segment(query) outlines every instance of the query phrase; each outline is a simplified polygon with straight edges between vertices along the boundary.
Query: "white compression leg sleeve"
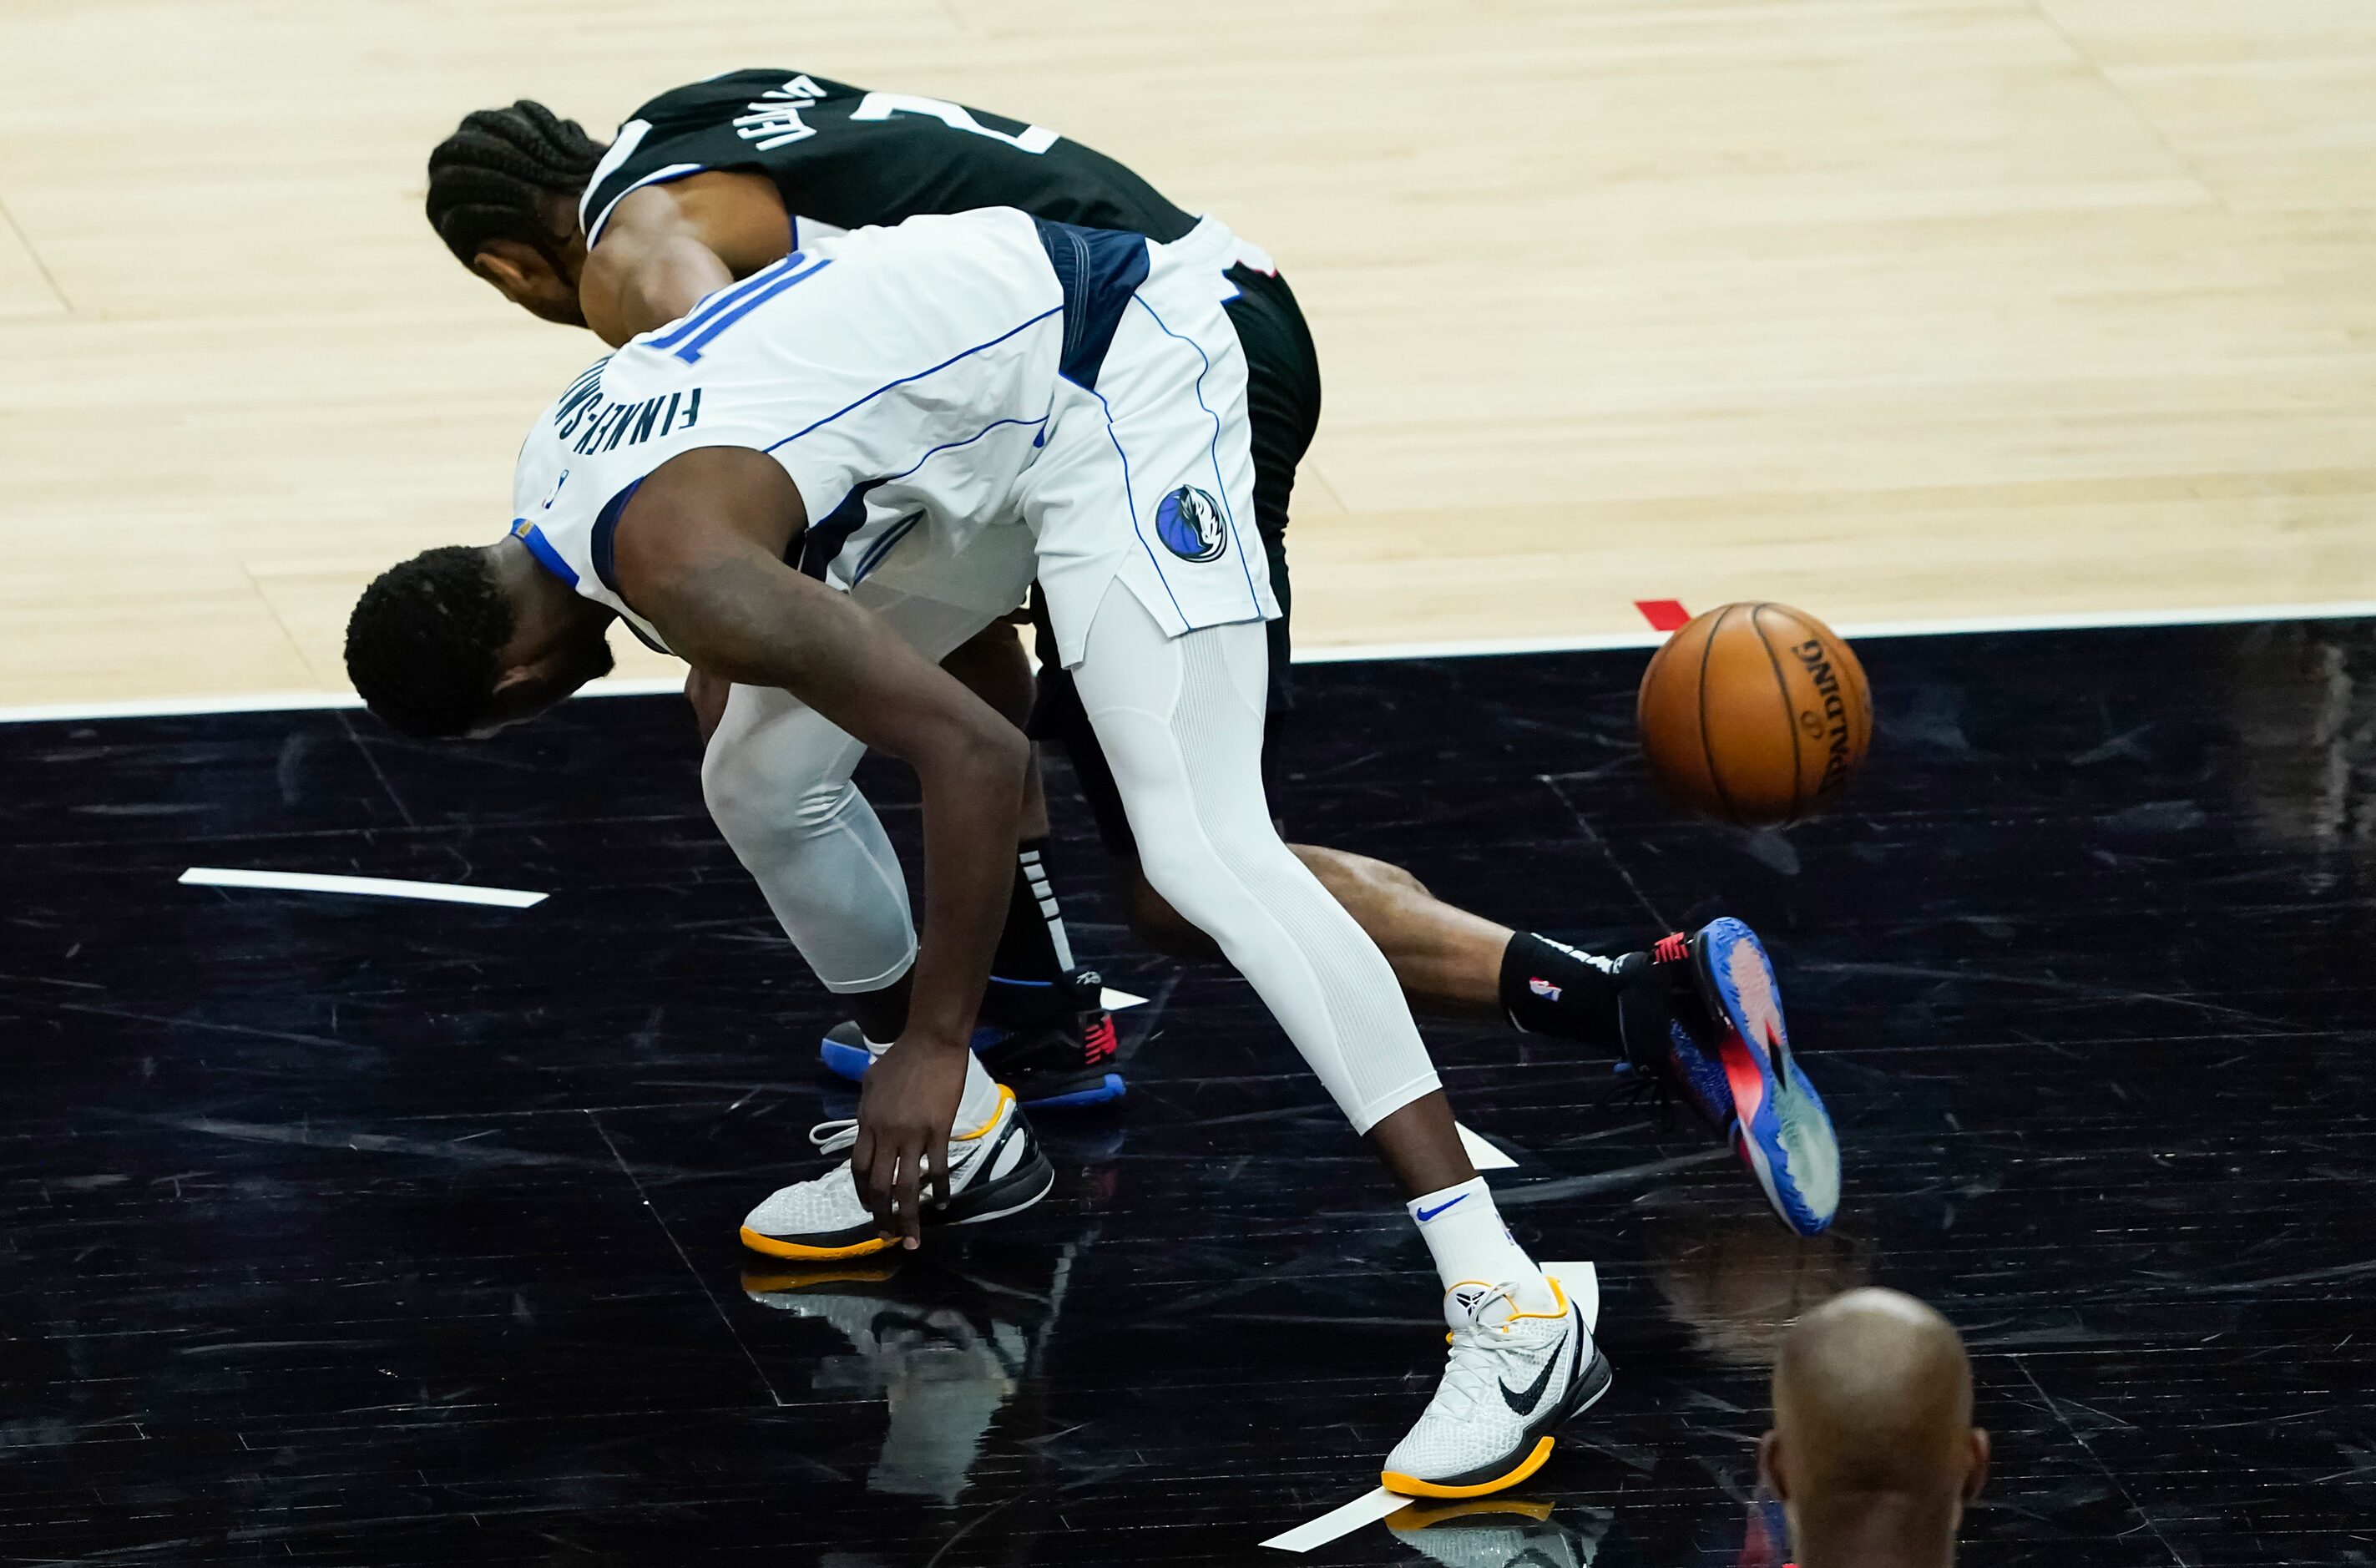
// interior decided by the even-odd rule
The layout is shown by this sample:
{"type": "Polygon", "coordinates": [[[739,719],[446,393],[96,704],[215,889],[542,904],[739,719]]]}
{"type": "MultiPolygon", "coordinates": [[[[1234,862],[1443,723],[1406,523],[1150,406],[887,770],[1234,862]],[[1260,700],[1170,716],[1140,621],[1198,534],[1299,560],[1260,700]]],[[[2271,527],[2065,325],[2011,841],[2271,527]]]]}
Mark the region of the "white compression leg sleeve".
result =
{"type": "Polygon", "coordinates": [[[742,864],[757,881],[783,929],[826,988],[837,992],[872,992],[896,981],[913,963],[916,943],[904,874],[881,824],[849,777],[865,750],[861,744],[782,690],[736,685],[704,756],[701,779],[712,816],[742,864]]]}
{"type": "Polygon", "coordinates": [[[1117,780],[1148,880],[1179,911],[1210,935],[1255,989],[1359,1133],[1440,1086],[1396,979],[1379,949],[1277,836],[1259,772],[1268,655],[1265,627],[1254,622],[1199,629],[1170,639],[1127,588],[1116,584],[1099,609],[1075,675],[1077,688],[1117,780]]]}

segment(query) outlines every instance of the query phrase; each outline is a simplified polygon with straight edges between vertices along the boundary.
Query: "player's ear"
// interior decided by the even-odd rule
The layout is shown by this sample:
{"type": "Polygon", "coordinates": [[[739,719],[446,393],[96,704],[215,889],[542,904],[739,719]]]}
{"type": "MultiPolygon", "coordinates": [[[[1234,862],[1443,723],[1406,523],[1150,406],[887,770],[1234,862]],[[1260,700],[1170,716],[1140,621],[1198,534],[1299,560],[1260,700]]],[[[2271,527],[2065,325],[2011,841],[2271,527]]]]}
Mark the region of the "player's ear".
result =
{"type": "Polygon", "coordinates": [[[1783,1475],[1783,1452],[1778,1431],[1769,1430],[1758,1442],[1758,1470],[1764,1485],[1777,1500],[1788,1502],[1788,1487],[1783,1475]]]}
{"type": "Polygon", "coordinates": [[[1963,1500],[1967,1503],[1977,1500],[1985,1485],[1990,1459],[1990,1441],[1989,1432],[1983,1428],[1974,1427],[1970,1434],[1970,1460],[1963,1490],[1963,1500]]]}
{"type": "Polygon", "coordinates": [[[541,286],[551,274],[551,267],[533,247],[510,240],[491,239],[473,257],[469,265],[473,272],[494,286],[515,303],[527,305],[543,290],[541,286]]]}

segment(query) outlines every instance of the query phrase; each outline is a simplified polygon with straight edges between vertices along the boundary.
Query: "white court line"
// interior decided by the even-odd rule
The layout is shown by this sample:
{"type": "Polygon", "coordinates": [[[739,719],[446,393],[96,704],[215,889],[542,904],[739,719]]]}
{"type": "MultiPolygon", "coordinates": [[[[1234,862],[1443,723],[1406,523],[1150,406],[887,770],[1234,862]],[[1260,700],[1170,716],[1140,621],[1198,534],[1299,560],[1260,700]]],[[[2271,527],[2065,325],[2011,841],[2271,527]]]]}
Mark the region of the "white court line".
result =
{"type": "Polygon", "coordinates": [[[517,909],[530,908],[547,899],[549,894],[499,888],[320,873],[287,873],[224,868],[192,867],[176,879],[181,885],[324,893],[341,895],[401,898],[517,909]]]}
{"type": "MultiPolygon", "coordinates": [[[[2376,600],[2163,610],[2053,612],[2022,615],[1841,623],[1833,627],[1845,639],[2032,631],[2086,630],[2376,617],[2376,600]]],[[[0,707],[0,723],[43,722],[266,711],[351,709],[362,706],[351,693],[279,692],[226,695],[0,707]]],[[[1642,631],[1525,638],[1366,644],[1300,648],[1293,661],[1313,664],[1656,647],[1667,635],[1645,628],[1642,631]]],[[[681,690],[682,680],[669,677],[606,678],[591,683],[577,695],[600,697],[670,695],[681,690]]]]}
{"type": "MultiPolygon", "coordinates": [[[[195,716],[251,712],[355,710],[362,708],[362,699],[350,693],[281,691],[217,696],[141,699],[76,704],[0,707],[0,723],[195,716]]],[[[576,695],[593,697],[673,695],[683,691],[682,678],[605,678],[588,683],[576,695]]]]}
{"type": "Polygon", "coordinates": [[[1307,1523],[1263,1541],[1262,1546],[1300,1554],[1329,1543],[1366,1525],[1381,1520],[1410,1504],[1412,1499],[1389,1491],[1381,1487],[1307,1523]]]}
{"type": "MultiPolygon", "coordinates": [[[[2029,631],[2087,630],[2376,617],[2376,600],[2167,610],[2057,612],[1997,616],[1839,623],[1832,628],[1844,640],[2029,631]]],[[[1354,645],[1297,648],[1293,662],[1304,664],[1645,648],[1660,646],[1669,634],[1645,627],[1640,631],[1545,637],[1354,645]]]]}
{"type": "MultiPolygon", "coordinates": [[[[1261,1546],[1301,1554],[1329,1543],[1369,1524],[1385,1518],[1414,1500],[1378,1488],[1314,1519],[1261,1542],[1261,1546]]],[[[1544,1273],[1558,1278],[1571,1299],[1580,1307],[1589,1331],[1597,1333],[1599,1325],[1599,1294],[1596,1266],[1588,1261],[1542,1263],[1544,1273]]]]}
{"type": "Polygon", "coordinates": [[[1501,1169],[1516,1169],[1519,1162],[1461,1123],[1455,1123],[1455,1129],[1461,1143],[1474,1168],[1479,1171],[1501,1169]]]}

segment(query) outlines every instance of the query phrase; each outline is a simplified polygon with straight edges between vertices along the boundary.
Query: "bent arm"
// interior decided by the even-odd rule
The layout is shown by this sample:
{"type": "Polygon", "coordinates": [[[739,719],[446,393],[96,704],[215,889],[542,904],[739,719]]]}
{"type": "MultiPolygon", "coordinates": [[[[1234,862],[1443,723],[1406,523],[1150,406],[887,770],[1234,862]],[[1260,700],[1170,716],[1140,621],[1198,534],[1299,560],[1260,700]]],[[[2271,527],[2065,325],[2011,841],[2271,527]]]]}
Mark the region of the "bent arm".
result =
{"type": "Polygon", "coordinates": [[[1029,748],[1020,732],[849,597],[797,573],[781,560],[785,543],[805,522],[798,493],[781,469],[765,455],[742,448],[707,448],[681,455],[654,472],[625,508],[613,539],[614,570],[622,594],[689,663],[723,681],[784,688],[862,742],[909,762],[921,782],[925,832],[925,915],[913,977],[909,1031],[963,1049],[983,991],[1013,885],[1012,851],[1029,748]]]}

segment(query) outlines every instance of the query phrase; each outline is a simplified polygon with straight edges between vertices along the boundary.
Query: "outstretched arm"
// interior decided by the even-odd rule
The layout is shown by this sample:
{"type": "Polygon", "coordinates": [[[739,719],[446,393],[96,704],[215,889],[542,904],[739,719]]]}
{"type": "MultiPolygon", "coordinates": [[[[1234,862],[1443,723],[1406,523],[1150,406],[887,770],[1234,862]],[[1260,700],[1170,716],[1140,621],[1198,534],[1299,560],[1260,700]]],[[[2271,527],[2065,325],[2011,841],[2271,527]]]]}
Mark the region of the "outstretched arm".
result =
{"type": "Polygon", "coordinates": [[[600,241],[588,254],[579,283],[579,304],[588,325],[612,347],[681,317],[709,293],[784,256],[790,249],[789,223],[782,200],[765,175],[738,172],[710,172],[631,192],[618,202],[602,226],[600,241]]]}
{"type": "Polygon", "coordinates": [[[964,1078],[968,1039],[1013,885],[1013,849],[1029,748],[1022,734],[861,606],[783,564],[785,544],[806,522],[798,491],[773,459],[745,448],[719,447],[684,453],[658,469],[624,507],[612,544],[620,593],[695,667],[732,683],[783,687],[865,744],[909,762],[923,791],[926,908],[906,1031],[867,1076],[852,1165],[861,1189],[886,1224],[914,1244],[921,1174],[929,1155],[936,1184],[964,1078]]]}

